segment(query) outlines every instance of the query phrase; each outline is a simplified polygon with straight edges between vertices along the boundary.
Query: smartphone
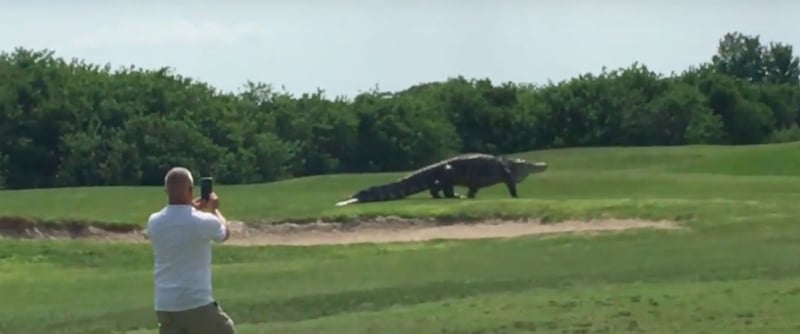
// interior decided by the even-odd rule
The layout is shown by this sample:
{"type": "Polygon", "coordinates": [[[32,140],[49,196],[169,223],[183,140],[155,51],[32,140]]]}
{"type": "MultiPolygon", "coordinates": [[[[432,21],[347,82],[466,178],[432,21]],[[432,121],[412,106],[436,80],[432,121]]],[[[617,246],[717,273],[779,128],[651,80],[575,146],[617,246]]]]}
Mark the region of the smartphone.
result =
{"type": "Polygon", "coordinates": [[[212,191],[213,182],[213,178],[211,177],[203,177],[200,181],[200,185],[201,199],[207,201],[209,198],[212,191]]]}

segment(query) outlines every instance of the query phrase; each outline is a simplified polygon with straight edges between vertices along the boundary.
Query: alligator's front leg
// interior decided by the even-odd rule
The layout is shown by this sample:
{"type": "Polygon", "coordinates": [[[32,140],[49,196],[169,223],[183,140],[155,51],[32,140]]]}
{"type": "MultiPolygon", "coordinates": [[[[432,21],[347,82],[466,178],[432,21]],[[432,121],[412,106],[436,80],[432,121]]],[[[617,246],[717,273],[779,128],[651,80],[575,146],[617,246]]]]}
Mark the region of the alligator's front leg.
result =
{"type": "Polygon", "coordinates": [[[512,197],[517,198],[518,196],[516,189],[516,183],[513,179],[510,173],[504,173],[503,177],[503,181],[505,184],[507,188],[509,193],[512,197]]]}
{"type": "Polygon", "coordinates": [[[468,192],[467,197],[470,198],[475,198],[476,195],[480,188],[476,186],[470,186],[468,192]]]}
{"type": "Polygon", "coordinates": [[[506,185],[509,193],[512,197],[517,198],[518,198],[518,194],[517,193],[515,184],[512,180],[511,182],[506,182],[506,185]]]}

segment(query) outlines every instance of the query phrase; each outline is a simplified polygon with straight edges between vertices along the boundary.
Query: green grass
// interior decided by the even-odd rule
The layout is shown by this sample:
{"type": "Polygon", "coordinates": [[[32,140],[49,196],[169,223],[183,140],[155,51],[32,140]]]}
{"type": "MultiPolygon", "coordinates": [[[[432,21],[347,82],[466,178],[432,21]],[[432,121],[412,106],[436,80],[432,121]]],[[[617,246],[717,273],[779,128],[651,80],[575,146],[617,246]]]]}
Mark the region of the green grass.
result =
{"type": "MultiPolygon", "coordinates": [[[[312,177],[262,185],[218,186],[226,214],[239,220],[264,220],[381,215],[460,217],[533,215],[555,220],[569,217],[630,216],[677,219],[690,229],[670,231],[641,230],[595,236],[573,235],[492,240],[307,247],[215,247],[214,292],[242,333],[797,333],[800,328],[800,260],[800,225],[795,221],[800,214],[800,143],[773,145],[730,147],[603,148],[556,150],[521,154],[549,162],[550,170],[527,180],[518,190],[523,198],[510,199],[502,186],[481,191],[477,200],[430,200],[423,195],[397,202],[334,208],[332,204],[361,187],[396,178],[400,173],[312,177]]],[[[6,302],[0,304],[0,333],[153,333],[151,253],[147,245],[108,245],[71,241],[26,241],[0,240],[0,294],[6,302]]],[[[149,213],[164,203],[160,188],[117,188],[0,191],[0,214],[58,219],[64,217],[112,222],[143,223],[149,213]]]]}
{"type": "MultiPolygon", "coordinates": [[[[336,208],[334,204],[362,188],[394,180],[406,173],[355,174],[307,177],[272,183],[234,186],[218,185],[214,188],[221,197],[224,212],[231,218],[253,222],[326,218],[339,219],[387,214],[403,216],[474,217],[498,214],[511,216],[579,214],[592,215],[609,210],[629,209],[632,205],[672,206],[676,202],[690,203],[718,199],[767,201],[800,195],[794,182],[800,170],[800,143],[773,145],[725,147],[702,146],[643,148],[598,148],[553,150],[518,155],[534,160],[544,160],[551,166],[545,173],[533,175],[517,188],[521,199],[512,199],[502,184],[480,191],[477,201],[432,200],[426,192],[401,201],[336,208]]],[[[81,219],[104,222],[123,222],[143,225],[149,213],[163,206],[164,196],[162,187],[87,187],[73,188],[0,191],[0,215],[34,217],[46,219],[81,219]]]]}

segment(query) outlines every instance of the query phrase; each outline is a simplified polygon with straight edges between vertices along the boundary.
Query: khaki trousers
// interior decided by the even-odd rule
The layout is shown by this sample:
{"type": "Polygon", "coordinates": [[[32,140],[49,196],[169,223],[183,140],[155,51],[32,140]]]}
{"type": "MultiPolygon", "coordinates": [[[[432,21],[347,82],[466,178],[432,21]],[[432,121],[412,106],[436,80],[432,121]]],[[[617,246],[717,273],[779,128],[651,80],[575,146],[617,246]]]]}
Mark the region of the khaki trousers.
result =
{"type": "Polygon", "coordinates": [[[230,317],[224,312],[217,302],[213,302],[202,306],[184,311],[172,312],[157,311],[156,314],[159,325],[159,334],[235,334],[234,324],[230,317]]]}

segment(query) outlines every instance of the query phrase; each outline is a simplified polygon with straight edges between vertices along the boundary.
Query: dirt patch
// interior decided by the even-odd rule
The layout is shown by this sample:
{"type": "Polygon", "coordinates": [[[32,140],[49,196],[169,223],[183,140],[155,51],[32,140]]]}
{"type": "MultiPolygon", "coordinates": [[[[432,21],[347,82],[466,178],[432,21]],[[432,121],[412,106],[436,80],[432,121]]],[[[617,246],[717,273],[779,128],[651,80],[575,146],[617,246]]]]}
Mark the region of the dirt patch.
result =
{"type": "MultiPolygon", "coordinates": [[[[237,221],[231,222],[232,237],[226,244],[243,246],[266,245],[320,245],[366,243],[412,242],[439,239],[470,239],[507,238],[532,235],[568,233],[591,233],[645,228],[658,229],[675,229],[682,228],[672,221],[650,221],[634,219],[602,219],[586,221],[568,221],[544,224],[536,220],[509,221],[505,220],[489,220],[478,222],[443,224],[434,220],[393,218],[387,217],[372,219],[355,223],[323,222],[267,224],[248,224],[237,221]]],[[[68,228],[28,223],[23,226],[16,225],[12,228],[7,224],[0,224],[0,238],[46,239],[77,239],[110,242],[147,242],[141,230],[133,229],[111,231],[100,227],[90,226],[78,227],[74,224],[68,228]]]]}

